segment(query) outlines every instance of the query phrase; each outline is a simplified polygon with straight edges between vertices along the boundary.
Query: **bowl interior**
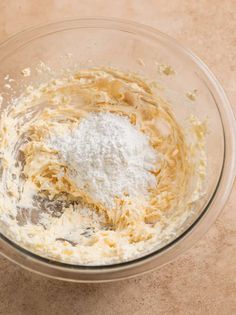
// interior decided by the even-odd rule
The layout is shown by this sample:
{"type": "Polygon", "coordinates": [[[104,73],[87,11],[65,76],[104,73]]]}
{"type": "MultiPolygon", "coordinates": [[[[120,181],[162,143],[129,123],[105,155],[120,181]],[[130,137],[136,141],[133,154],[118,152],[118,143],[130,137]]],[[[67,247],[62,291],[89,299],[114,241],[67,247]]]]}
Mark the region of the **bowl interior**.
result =
{"type": "Polygon", "coordinates": [[[144,28],[129,24],[123,24],[118,22],[99,20],[87,20],[63,22],[22,33],[0,46],[0,93],[3,97],[3,102],[1,110],[3,110],[11,98],[19,96],[24,90],[25,86],[30,84],[36,86],[40,83],[53,77],[61,76],[66,69],[73,70],[104,66],[114,67],[126,72],[136,73],[150,80],[156,81],[162,87],[157,92],[171,104],[178,121],[183,126],[187,126],[187,119],[192,113],[202,121],[207,118],[209,131],[206,140],[207,162],[207,170],[206,193],[193,214],[182,225],[179,230],[179,234],[175,235],[173,239],[177,237],[189,228],[203,212],[216,191],[221,175],[225,155],[224,130],[217,103],[206,76],[198,65],[189,57],[188,52],[184,51],[176,44],[161,34],[152,32],[144,28]],[[47,69],[40,74],[35,70],[42,62],[53,70],[49,72],[47,69]],[[162,65],[171,66],[174,70],[174,74],[166,74],[161,71],[162,65]],[[22,76],[21,71],[29,66],[32,74],[28,77],[22,76]],[[187,95],[196,89],[196,100],[191,100],[187,95]],[[15,80],[10,83],[12,88],[8,88],[9,78],[15,80]]]}

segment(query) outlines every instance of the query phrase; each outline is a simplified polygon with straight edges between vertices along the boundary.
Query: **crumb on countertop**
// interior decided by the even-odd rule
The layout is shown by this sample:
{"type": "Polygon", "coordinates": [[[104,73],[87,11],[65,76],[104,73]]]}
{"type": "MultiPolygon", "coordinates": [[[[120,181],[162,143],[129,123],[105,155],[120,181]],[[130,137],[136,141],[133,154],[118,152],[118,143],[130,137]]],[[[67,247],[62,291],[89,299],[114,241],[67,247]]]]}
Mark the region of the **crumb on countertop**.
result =
{"type": "Polygon", "coordinates": [[[31,70],[29,67],[24,69],[21,71],[21,74],[25,77],[29,77],[31,74],[31,70]]]}
{"type": "Polygon", "coordinates": [[[190,91],[186,93],[187,98],[192,101],[195,101],[197,96],[197,91],[198,93],[197,89],[192,90],[194,91],[190,91]]]}
{"type": "Polygon", "coordinates": [[[142,60],[144,59],[138,58],[137,61],[139,64],[140,65],[144,67],[145,65],[144,61],[142,60]]]}
{"type": "Polygon", "coordinates": [[[156,63],[158,70],[161,74],[164,74],[168,76],[170,75],[174,75],[175,73],[175,71],[172,66],[163,64],[160,64],[156,63]]]}

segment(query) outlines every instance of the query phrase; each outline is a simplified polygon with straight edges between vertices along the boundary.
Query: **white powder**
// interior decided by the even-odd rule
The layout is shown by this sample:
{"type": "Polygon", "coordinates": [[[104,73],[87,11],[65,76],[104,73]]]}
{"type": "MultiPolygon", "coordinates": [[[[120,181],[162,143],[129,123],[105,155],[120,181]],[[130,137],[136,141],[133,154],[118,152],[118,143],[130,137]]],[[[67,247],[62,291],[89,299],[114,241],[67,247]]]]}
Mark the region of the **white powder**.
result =
{"type": "Polygon", "coordinates": [[[154,175],[150,171],[157,167],[157,154],[149,143],[148,137],[131,124],[128,118],[109,113],[93,113],[82,119],[78,127],[72,131],[59,136],[54,136],[49,139],[48,143],[51,148],[58,150],[60,156],[75,172],[76,183],[80,189],[84,190],[93,198],[111,209],[114,205],[114,198],[119,197],[121,198],[127,195],[131,198],[135,198],[147,195],[148,188],[156,186],[156,180],[154,175]]]}

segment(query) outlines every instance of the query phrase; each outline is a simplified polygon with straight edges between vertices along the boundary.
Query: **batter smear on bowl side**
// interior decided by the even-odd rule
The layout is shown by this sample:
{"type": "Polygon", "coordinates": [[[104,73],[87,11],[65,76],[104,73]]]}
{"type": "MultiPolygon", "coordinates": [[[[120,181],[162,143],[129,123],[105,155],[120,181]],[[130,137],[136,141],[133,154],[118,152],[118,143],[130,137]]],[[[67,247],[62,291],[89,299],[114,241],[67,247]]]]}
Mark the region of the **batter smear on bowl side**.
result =
{"type": "Polygon", "coordinates": [[[187,217],[204,192],[203,186],[206,172],[205,141],[206,126],[195,117],[190,117],[188,135],[177,121],[169,104],[156,95],[149,84],[141,78],[132,74],[126,74],[113,69],[102,68],[81,71],[69,76],[48,82],[36,88],[28,87],[20,97],[12,101],[3,112],[0,120],[1,130],[0,148],[1,170],[0,195],[0,219],[2,232],[22,246],[42,256],[61,261],[77,264],[99,265],[130,260],[160,247],[171,239],[180,225],[187,217]]]}

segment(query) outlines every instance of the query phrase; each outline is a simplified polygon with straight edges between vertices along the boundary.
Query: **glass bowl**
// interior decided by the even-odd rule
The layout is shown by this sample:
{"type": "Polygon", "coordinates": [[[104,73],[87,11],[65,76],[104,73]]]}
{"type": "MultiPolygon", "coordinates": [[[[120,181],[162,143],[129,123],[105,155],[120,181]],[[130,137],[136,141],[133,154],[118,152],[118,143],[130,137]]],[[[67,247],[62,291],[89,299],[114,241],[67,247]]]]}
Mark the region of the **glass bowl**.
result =
{"type": "Polygon", "coordinates": [[[233,114],[223,89],[203,62],[166,35],[150,27],[117,19],[85,18],[59,22],[24,31],[12,37],[0,45],[0,94],[4,96],[1,112],[10,99],[19,95],[29,83],[38,84],[50,78],[51,73],[45,71],[39,76],[35,69],[42,62],[51,68],[55,76],[63,69],[84,68],[89,68],[97,66],[111,66],[126,72],[132,72],[157,82],[165,88],[160,91],[161,96],[170,102],[180,124],[184,125],[188,116],[193,114],[202,119],[208,117],[209,130],[206,141],[206,146],[208,165],[206,187],[206,193],[199,208],[192,217],[184,222],[180,230],[168,244],[140,258],[118,264],[98,266],[85,266],[68,264],[48,259],[35,254],[17,244],[0,233],[0,248],[3,255],[25,268],[50,277],[71,281],[86,282],[98,282],[122,279],[146,272],[169,262],[193,244],[203,235],[214,221],[225,204],[232,187],[236,171],[235,154],[235,123],[233,114]],[[175,74],[159,71],[163,65],[170,65],[174,70],[175,74]],[[31,67],[31,77],[22,77],[21,70],[31,67]],[[192,97],[188,98],[188,93],[197,90],[197,96],[194,102],[192,97]],[[14,88],[8,87],[9,77],[15,80],[10,82],[14,88]]]}

